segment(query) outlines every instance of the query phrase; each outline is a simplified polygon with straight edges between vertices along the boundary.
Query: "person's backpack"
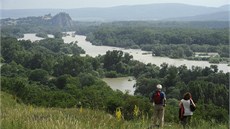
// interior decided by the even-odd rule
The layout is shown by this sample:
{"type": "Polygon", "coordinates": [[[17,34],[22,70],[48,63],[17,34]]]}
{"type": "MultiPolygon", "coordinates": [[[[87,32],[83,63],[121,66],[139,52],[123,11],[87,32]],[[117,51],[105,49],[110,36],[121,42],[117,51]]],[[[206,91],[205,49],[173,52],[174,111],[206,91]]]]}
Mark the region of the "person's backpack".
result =
{"type": "Polygon", "coordinates": [[[193,113],[196,109],[197,108],[193,105],[191,99],[190,102],[190,109],[193,113]]]}
{"type": "Polygon", "coordinates": [[[153,96],[153,102],[156,104],[161,104],[162,100],[161,93],[161,91],[156,91],[153,96]]]}

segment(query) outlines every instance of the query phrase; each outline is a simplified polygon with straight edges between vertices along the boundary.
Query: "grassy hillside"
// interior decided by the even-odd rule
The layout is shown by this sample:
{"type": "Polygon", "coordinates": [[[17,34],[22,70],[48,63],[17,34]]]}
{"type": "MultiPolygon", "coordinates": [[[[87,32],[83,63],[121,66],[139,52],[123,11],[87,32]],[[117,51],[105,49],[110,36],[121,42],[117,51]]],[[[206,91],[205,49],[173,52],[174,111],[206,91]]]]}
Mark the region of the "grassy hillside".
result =
{"type": "MultiPolygon", "coordinates": [[[[143,116],[139,119],[130,121],[118,120],[113,116],[102,111],[86,109],[72,108],[65,109],[61,108],[48,108],[34,107],[30,105],[26,105],[17,103],[13,96],[8,94],[4,92],[0,92],[1,94],[1,128],[4,129],[147,129],[151,123],[151,120],[143,116]]],[[[200,123],[192,128],[196,129],[228,129],[227,125],[213,125],[209,122],[200,121],[195,123],[200,123]]],[[[166,123],[165,129],[177,129],[181,126],[177,124],[166,123]]]]}

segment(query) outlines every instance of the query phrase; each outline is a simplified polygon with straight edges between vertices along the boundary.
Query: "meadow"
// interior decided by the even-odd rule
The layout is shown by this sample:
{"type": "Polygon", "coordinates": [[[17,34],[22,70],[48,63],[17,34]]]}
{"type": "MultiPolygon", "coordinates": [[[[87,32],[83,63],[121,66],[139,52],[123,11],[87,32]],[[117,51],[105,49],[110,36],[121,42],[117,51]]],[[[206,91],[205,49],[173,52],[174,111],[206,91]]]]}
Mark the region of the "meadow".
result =
{"type": "MultiPolygon", "coordinates": [[[[15,98],[13,96],[1,91],[1,128],[4,129],[146,129],[151,126],[151,119],[146,116],[142,116],[136,119],[128,121],[118,118],[115,113],[112,115],[105,112],[104,111],[88,109],[80,108],[51,108],[35,107],[31,105],[26,105],[17,103],[15,98]]],[[[193,123],[197,123],[190,129],[228,129],[228,125],[224,125],[222,124],[218,125],[210,123],[212,122],[198,121],[194,120],[193,123]]],[[[177,129],[182,127],[177,123],[165,123],[165,129],[177,129]]]]}

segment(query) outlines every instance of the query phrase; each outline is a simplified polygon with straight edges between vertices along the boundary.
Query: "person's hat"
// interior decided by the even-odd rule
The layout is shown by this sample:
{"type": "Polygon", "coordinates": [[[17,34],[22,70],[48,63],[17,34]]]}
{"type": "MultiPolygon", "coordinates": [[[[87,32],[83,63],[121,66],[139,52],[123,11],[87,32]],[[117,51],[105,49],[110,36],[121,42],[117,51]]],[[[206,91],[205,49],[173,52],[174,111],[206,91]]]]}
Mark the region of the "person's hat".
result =
{"type": "Polygon", "coordinates": [[[162,85],[159,84],[155,87],[157,87],[157,89],[161,90],[162,89],[162,85]]]}

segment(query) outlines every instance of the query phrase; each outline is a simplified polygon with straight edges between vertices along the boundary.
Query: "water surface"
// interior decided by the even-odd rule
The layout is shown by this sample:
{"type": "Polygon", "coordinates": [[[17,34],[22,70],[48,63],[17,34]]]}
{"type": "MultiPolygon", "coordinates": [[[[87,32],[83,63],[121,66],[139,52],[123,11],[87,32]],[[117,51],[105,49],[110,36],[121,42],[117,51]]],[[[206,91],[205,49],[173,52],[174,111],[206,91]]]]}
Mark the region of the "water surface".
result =
{"type": "Polygon", "coordinates": [[[123,92],[123,93],[127,92],[132,95],[134,94],[135,88],[133,87],[136,83],[136,81],[133,77],[129,76],[131,77],[127,77],[111,78],[103,78],[102,80],[106,82],[113,90],[119,90],[123,92]]]}

